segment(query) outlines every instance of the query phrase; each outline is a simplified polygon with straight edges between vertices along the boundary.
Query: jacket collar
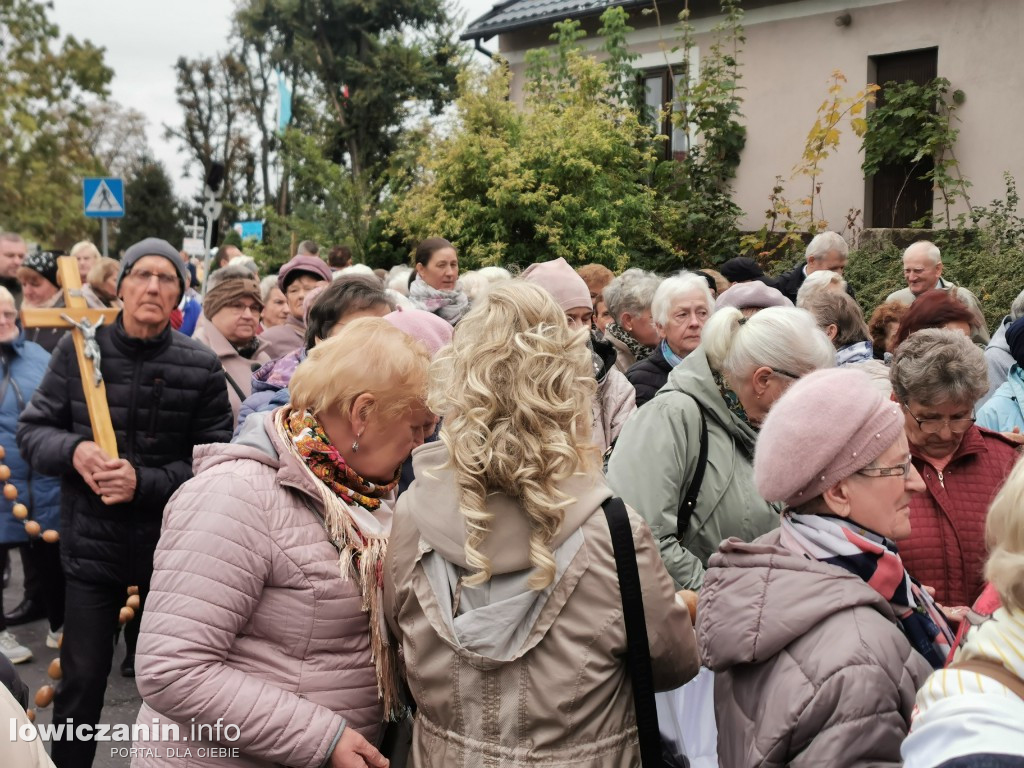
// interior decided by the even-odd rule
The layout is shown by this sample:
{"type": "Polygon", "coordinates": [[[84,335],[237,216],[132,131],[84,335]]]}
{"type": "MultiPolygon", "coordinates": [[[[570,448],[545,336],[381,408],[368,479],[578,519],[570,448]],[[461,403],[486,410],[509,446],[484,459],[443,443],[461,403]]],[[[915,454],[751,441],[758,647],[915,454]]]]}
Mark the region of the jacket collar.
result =
{"type": "MultiPolygon", "coordinates": [[[[952,457],[946,466],[951,466],[964,457],[987,452],[984,437],[980,429],[976,425],[972,425],[964,435],[958,447],[954,452],[952,457]]],[[[933,466],[929,458],[915,445],[911,444],[911,456],[933,466]]]]}
{"type": "MultiPolygon", "coordinates": [[[[199,327],[203,330],[200,338],[205,340],[206,345],[222,360],[241,356],[235,348],[206,316],[202,315],[199,320],[199,327]]],[[[254,361],[268,345],[264,340],[259,339],[259,343],[250,361],[254,361]]]]}
{"type": "Polygon", "coordinates": [[[170,346],[172,330],[169,321],[165,329],[155,336],[147,339],[130,336],[123,325],[123,310],[117,316],[110,330],[111,339],[120,352],[130,357],[136,357],[151,358],[160,353],[170,346]]]}

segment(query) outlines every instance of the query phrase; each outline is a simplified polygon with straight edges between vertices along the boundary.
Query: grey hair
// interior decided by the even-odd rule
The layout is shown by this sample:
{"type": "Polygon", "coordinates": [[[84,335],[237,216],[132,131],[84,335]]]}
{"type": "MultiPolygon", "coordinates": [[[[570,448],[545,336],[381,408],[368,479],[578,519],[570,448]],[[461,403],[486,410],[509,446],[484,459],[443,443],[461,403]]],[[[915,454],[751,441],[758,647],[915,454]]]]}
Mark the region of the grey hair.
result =
{"type": "Polygon", "coordinates": [[[255,261],[252,257],[243,254],[231,258],[228,263],[227,267],[240,266],[248,269],[252,276],[258,276],[258,267],[255,261]]]}
{"type": "Polygon", "coordinates": [[[795,306],[804,308],[806,303],[812,295],[821,292],[830,291],[833,285],[839,286],[840,291],[846,291],[847,284],[843,277],[837,273],[829,270],[819,270],[808,274],[798,290],[795,306]]]}
{"type": "Polygon", "coordinates": [[[492,286],[497,283],[512,279],[510,271],[500,266],[485,266],[476,271],[478,274],[486,279],[492,286]]]}
{"type": "Polygon", "coordinates": [[[373,278],[380,280],[372,268],[365,264],[358,263],[336,270],[332,276],[332,280],[337,280],[354,275],[358,275],[373,278]]]}
{"type": "Polygon", "coordinates": [[[973,404],[988,391],[988,377],[987,364],[982,350],[960,331],[940,329],[924,329],[911,334],[896,350],[890,371],[890,378],[894,392],[903,403],[913,399],[924,405],[932,406],[947,402],[973,404]]]}
{"type": "Polygon", "coordinates": [[[230,264],[212,272],[207,280],[207,292],[212,290],[221,283],[229,279],[252,279],[256,276],[251,270],[246,267],[239,264],[230,264]]]}
{"type": "Polygon", "coordinates": [[[932,265],[936,265],[941,262],[941,254],[940,250],[932,241],[923,240],[913,243],[904,250],[903,258],[911,254],[912,251],[921,251],[929,260],[932,265]]]}
{"type": "Polygon", "coordinates": [[[1024,290],[1022,290],[1011,304],[1009,313],[1012,320],[1016,320],[1023,316],[1024,316],[1024,290]]]}
{"type": "Polygon", "coordinates": [[[263,278],[260,283],[260,292],[263,303],[266,304],[269,300],[270,295],[273,289],[277,287],[277,275],[270,275],[263,278]]]}
{"type": "Polygon", "coordinates": [[[844,292],[818,291],[809,296],[802,307],[811,313],[823,330],[830,325],[837,326],[837,334],[833,342],[837,349],[869,340],[870,335],[861,310],[857,302],[844,292]]]}
{"type": "Polygon", "coordinates": [[[312,240],[302,240],[297,247],[296,255],[300,255],[304,254],[312,256],[318,256],[320,248],[316,242],[312,240]]]}
{"type": "Polygon", "coordinates": [[[604,288],[602,293],[606,306],[616,323],[620,322],[622,313],[640,314],[650,308],[655,294],[662,280],[656,274],[637,268],[632,268],[622,273],[604,288]]]}
{"type": "Polygon", "coordinates": [[[398,265],[390,269],[387,285],[388,289],[396,292],[404,296],[408,296],[409,279],[414,270],[410,267],[401,265],[398,265]]]}
{"type": "Polygon", "coordinates": [[[707,282],[703,276],[688,271],[684,271],[678,274],[668,277],[661,282],[654,294],[651,305],[652,320],[662,327],[667,325],[672,304],[675,300],[681,297],[696,294],[705,304],[709,316],[714,312],[715,304],[707,282]]]}
{"type": "Polygon", "coordinates": [[[16,303],[15,299],[13,295],[6,287],[0,286],[0,304],[8,303],[16,307],[16,303]]]}
{"type": "Polygon", "coordinates": [[[808,311],[792,307],[773,307],[761,310],[747,319],[736,307],[722,307],[708,320],[702,331],[702,346],[712,369],[731,377],[744,378],[762,365],[799,376],[821,368],[835,367],[835,348],[808,311]]]}
{"type": "Polygon", "coordinates": [[[26,243],[23,237],[17,233],[12,231],[0,231],[0,241],[26,243]]]}
{"type": "Polygon", "coordinates": [[[831,231],[826,231],[816,235],[810,242],[805,250],[805,257],[808,262],[816,258],[820,258],[825,256],[832,251],[836,251],[844,258],[848,256],[849,250],[849,245],[842,236],[835,232],[831,231]]]}

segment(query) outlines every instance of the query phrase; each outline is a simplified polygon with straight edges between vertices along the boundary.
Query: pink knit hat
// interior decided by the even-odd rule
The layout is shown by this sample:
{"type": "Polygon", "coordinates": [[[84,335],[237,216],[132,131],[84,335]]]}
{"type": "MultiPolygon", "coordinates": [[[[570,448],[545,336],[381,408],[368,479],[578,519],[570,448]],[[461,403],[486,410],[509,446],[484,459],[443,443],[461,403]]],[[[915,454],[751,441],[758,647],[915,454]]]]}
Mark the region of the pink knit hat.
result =
{"type": "Polygon", "coordinates": [[[752,308],[763,309],[771,307],[793,307],[793,302],[775,288],[757,280],[747,282],[735,283],[719,295],[715,304],[715,310],[725,307],[734,307],[738,309],[752,308]]]}
{"type": "Polygon", "coordinates": [[[874,387],[865,373],[847,368],[834,368],[813,372],[794,383],[772,407],[759,433],[754,461],[754,475],[758,491],[767,501],[783,501],[790,507],[797,507],[820,495],[840,481],[868,466],[893,445],[904,429],[904,419],[898,405],[885,397],[874,387]]]}
{"type": "Polygon", "coordinates": [[[432,360],[441,348],[451,343],[454,327],[437,315],[420,309],[403,309],[394,311],[384,316],[384,319],[403,332],[421,342],[427,349],[432,360]]]}
{"type": "Polygon", "coordinates": [[[587,284],[569,264],[561,257],[551,261],[532,264],[521,274],[521,278],[546,290],[555,300],[564,311],[581,308],[592,308],[592,302],[587,284]]]}

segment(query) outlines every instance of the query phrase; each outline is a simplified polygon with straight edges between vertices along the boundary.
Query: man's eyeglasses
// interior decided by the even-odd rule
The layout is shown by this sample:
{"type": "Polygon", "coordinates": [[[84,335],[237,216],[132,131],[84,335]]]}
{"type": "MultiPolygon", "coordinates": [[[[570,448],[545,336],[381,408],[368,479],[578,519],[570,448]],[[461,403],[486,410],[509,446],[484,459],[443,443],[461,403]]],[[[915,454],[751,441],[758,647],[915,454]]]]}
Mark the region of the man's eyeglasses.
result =
{"type": "Polygon", "coordinates": [[[905,463],[890,467],[865,467],[856,473],[869,477],[896,477],[905,476],[909,471],[912,462],[909,458],[905,463]]]}
{"type": "Polygon", "coordinates": [[[161,289],[164,289],[178,286],[179,280],[178,276],[144,270],[140,271],[131,271],[125,276],[140,284],[147,285],[155,276],[161,289]]]}
{"type": "Polygon", "coordinates": [[[912,412],[906,403],[902,403],[902,406],[911,417],[918,425],[921,431],[926,434],[936,434],[942,431],[943,427],[947,426],[952,433],[959,434],[966,432],[976,421],[976,417],[951,419],[947,418],[935,419],[920,419],[912,412]]]}
{"type": "Polygon", "coordinates": [[[18,317],[18,312],[6,311],[4,312],[0,312],[0,318],[8,322],[15,322],[18,317]]]}

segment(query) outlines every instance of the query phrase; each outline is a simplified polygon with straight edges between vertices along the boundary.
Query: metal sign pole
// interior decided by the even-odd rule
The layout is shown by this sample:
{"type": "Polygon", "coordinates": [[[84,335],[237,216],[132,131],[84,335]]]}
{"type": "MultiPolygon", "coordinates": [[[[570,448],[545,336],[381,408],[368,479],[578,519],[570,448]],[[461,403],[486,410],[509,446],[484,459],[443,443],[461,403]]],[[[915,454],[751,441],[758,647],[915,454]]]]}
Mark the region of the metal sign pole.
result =
{"type": "Polygon", "coordinates": [[[108,228],[107,219],[103,218],[101,222],[102,253],[105,258],[108,257],[108,228]]]}

